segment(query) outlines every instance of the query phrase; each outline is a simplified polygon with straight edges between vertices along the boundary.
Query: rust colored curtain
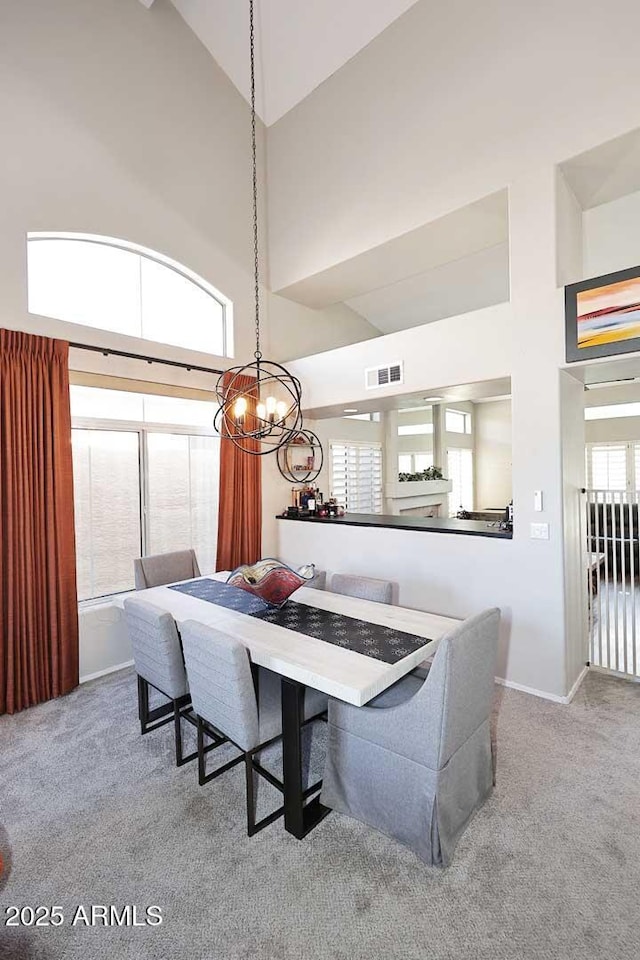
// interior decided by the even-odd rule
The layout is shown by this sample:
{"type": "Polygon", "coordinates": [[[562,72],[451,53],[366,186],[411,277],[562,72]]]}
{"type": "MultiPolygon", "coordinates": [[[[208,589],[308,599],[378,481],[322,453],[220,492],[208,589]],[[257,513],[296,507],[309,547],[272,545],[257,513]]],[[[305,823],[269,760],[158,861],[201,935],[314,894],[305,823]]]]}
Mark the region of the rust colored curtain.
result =
{"type": "Polygon", "coordinates": [[[0,624],[0,714],[14,712],[71,691],[78,682],[78,630],[70,411],[69,406],[68,343],[0,328],[0,624]]]}
{"type": "MultiPolygon", "coordinates": [[[[221,432],[219,511],[216,570],[232,570],[241,564],[257,562],[261,554],[262,497],[261,484],[261,457],[239,450],[228,437],[228,433],[223,421],[221,432]]],[[[244,390],[251,403],[251,388],[256,383],[250,376],[234,378],[234,387],[244,390]]],[[[259,441],[246,441],[247,449],[259,449],[259,441]]],[[[229,383],[226,374],[222,384],[229,383]]],[[[249,411],[246,416],[252,418],[249,411]]]]}

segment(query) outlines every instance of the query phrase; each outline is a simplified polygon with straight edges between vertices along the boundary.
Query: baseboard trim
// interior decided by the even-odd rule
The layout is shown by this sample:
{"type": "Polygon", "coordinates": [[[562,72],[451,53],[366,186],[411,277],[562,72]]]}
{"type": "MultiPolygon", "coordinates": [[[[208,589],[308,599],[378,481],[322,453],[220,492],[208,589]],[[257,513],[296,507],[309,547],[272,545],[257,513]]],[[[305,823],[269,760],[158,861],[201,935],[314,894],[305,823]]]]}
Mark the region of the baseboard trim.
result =
{"type": "Polygon", "coordinates": [[[543,691],[510,681],[500,677],[495,678],[496,683],[507,688],[512,689],[556,703],[567,705],[571,702],[578,690],[589,668],[585,666],[572,687],[567,696],[562,696],[543,691]]]}
{"type": "Polygon", "coordinates": [[[570,703],[573,699],[578,691],[583,681],[589,670],[589,667],[585,665],[581,671],[569,692],[569,693],[566,699],[566,703],[570,703]]]}
{"type": "Polygon", "coordinates": [[[125,669],[134,665],[134,661],[131,660],[120,664],[115,665],[94,673],[80,677],[79,682],[81,684],[88,682],[118,671],[125,669]]]}
{"type": "MultiPolygon", "coordinates": [[[[507,688],[516,690],[536,697],[565,705],[571,703],[582,683],[590,667],[585,666],[582,670],[572,687],[567,696],[561,696],[546,692],[499,677],[495,677],[496,683],[507,688]]],[[[115,665],[100,671],[80,677],[79,683],[82,684],[130,667],[134,665],[134,660],[115,665]]]]}

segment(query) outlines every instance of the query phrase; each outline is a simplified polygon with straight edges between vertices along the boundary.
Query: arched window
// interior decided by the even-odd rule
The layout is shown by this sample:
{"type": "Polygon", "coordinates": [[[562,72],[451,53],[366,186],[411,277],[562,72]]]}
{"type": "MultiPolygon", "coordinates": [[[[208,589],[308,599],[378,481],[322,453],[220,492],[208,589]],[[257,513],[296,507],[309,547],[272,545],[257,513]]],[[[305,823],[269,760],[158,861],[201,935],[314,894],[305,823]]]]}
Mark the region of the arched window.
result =
{"type": "Polygon", "coordinates": [[[200,277],[185,267],[154,251],[115,239],[81,234],[29,233],[28,238],[28,309],[33,313],[77,324],[220,356],[233,356],[232,303],[200,277]]]}

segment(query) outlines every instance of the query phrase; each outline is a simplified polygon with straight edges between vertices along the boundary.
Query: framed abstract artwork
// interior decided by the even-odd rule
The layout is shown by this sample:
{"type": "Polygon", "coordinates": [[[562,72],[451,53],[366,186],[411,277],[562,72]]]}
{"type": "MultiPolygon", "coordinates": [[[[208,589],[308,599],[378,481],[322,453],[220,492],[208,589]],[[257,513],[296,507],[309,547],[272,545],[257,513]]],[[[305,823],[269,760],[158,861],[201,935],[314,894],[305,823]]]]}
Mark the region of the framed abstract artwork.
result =
{"type": "Polygon", "coordinates": [[[640,266],[565,286],[565,299],[566,361],[571,362],[640,351],[640,266]]]}

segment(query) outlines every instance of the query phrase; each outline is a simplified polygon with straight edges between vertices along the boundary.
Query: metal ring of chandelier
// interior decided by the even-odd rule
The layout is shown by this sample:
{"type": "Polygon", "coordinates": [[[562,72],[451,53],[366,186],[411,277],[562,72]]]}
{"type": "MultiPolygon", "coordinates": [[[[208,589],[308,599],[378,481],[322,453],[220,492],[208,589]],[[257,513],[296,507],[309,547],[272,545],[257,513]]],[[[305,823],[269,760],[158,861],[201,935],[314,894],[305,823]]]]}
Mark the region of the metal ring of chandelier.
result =
{"type": "Polygon", "coordinates": [[[306,483],[313,482],[318,478],[324,463],[324,455],[322,445],[316,433],[306,428],[302,428],[289,442],[281,446],[277,452],[277,462],[280,473],[284,479],[291,483],[306,483]],[[312,466],[303,466],[290,463],[292,451],[300,452],[305,447],[312,451],[310,458],[312,466]]]}
{"type": "Polygon", "coordinates": [[[303,420],[301,410],[301,385],[298,379],[277,362],[260,358],[248,364],[231,368],[218,379],[215,390],[219,406],[214,417],[214,426],[221,436],[229,439],[243,452],[255,455],[263,455],[274,452],[292,440],[302,427],[303,420]]]}

